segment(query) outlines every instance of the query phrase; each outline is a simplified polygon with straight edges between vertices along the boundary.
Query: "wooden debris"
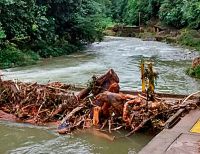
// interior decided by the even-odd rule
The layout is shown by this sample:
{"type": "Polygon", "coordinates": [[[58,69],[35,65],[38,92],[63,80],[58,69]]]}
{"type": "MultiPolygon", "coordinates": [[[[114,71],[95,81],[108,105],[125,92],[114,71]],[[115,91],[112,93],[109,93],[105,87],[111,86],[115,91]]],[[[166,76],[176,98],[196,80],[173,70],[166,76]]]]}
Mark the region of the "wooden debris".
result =
{"type": "Polygon", "coordinates": [[[166,103],[164,98],[155,97],[153,101],[148,101],[146,95],[138,94],[140,95],[134,95],[122,93],[119,92],[119,79],[116,73],[111,69],[106,74],[99,77],[100,78],[94,77],[89,86],[81,91],[76,96],[70,89],[71,86],[59,82],[49,83],[45,85],[34,83],[25,83],[17,81],[4,81],[0,79],[0,109],[3,113],[16,116],[20,121],[35,124],[44,124],[50,122],[56,122],[61,121],[57,131],[62,134],[70,133],[72,131],[76,129],[85,129],[93,126],[97,128],[101,131],[104,131],[108,133],[124,128],[131,132],[125,136],[129,136],[147,125],[151,126],[151,128],[164,128],[164,123],[179,110],[185,108],[189,110],[199,106],[194,102],[190,103],[186,103],[195,93],[189,96],[183,101],[179,100],[174,103],[166,103]]]}

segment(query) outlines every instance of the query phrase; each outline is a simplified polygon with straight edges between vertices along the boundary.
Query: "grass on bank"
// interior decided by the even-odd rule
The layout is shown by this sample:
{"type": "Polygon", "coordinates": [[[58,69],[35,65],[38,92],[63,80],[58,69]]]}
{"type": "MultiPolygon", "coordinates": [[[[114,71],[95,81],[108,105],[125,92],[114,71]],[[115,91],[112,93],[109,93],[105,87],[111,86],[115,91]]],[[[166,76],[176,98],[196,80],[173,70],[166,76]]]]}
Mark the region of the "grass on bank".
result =
{"type": "Polygon", "coordinates": [[[38,55],[32,51],[30,50],[24,51],[20,50],[13,46],[9,46],[5,48],[0,51],[0,67],[1,69],[13,67],[19,66],[23,66],[28,65],[35,64],[38,59],[39,59],[39,55],[38,55]]]}
{"type": "Polygon", "coordinates": [[[81,45],[74,46],[67,43],[61,43],[57,44],[50,45],[44,44],[38,44],[30,49],[20,49],[16,46],[12,44],[9,44],[7,45],[3,48],[1,48],[0,53],[0,69],[13,68],[11,67],[25,66],[29,65],[36,64],[39,59],[43,58],[56,57],[69,54],[78,50],[81,49],[81,45]]]}
{"type": "Polygon", "coordinates": [[[178,39],[178,43],[185,46],[191,47],[195,49],[200,52],[200,32],[196,30],[187,29],[183,29],[182,31],[181,29],[181,34],[178,39]]]}
{"type": "Polygon", "coordinates": [[[186,70],[186,74],[187,74],[192,77],[197,78],[199,78],[200,80],[200,66],[198,66],[194,68],[189,68],[186,70]]]}
{"type": "MultiPolygon", "coordinates": [[[[199,52],[200,52],[200,32],[196,30],[187,29],[183,29],[182,31],[181,29],[181,34],[178,40],[178,43],[185,46],[193,48],[199,52]]],[[[197,78],[199,78],[200,80],[200,66],[198,66],[194,68],[189,68],[186,70],[186,74],[187,74],[192,77],[197,78]]]]}

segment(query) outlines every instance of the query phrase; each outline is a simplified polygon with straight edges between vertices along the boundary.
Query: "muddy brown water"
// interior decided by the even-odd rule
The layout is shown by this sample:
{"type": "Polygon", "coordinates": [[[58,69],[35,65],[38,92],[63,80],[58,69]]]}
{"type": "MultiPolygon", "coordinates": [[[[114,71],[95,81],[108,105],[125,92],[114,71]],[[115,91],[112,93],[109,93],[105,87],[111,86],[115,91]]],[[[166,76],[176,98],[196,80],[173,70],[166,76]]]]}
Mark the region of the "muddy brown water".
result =
{"type": "MultiPolygon", "coordinates": [[[[21,67],[3,70],[4,78],[5,79],[19,80],[27,82],[33,82],[46,83],[50,81],[58,81],[75,84],[79,86],[85,86],[93,74],[99,75],[105,73],[109,68],[113,68],[119,76],[121,89],[126,90],[140,90],[141,88],[139,65],[141,58],[154,62],[154,67],[159,73],[159,77],[157,81],[156,91],[158,92],[184,94],[188,94],[196,91],[200,89],[200,80],[191,78],[185,75],[185,69],[191,65],[191,59],[199,54],[189,50],[159,42],[149,41],[144,41],[134,38],[112,37],[106,37],[104,41],[100,43],[95,43],[88,47],[87,50],[70,55],[56,58],[46,59],[33,66],[21,67]]],[[[136,153],[152,139],[153,135],[145,133],[145,134],[138,133],[128,138],[120,138],[113,142],[92,133],[85,132],[81,132],[71,135],[61,136],[56,133],[54,128],[41,127],[24,124],[20,124],[0,121],[0,153],[26,153],[30,154],[41,153],[109,153],[136,153]]],[[[127,132],[118,132],[116,136],[122,136],[127,132]]]]}

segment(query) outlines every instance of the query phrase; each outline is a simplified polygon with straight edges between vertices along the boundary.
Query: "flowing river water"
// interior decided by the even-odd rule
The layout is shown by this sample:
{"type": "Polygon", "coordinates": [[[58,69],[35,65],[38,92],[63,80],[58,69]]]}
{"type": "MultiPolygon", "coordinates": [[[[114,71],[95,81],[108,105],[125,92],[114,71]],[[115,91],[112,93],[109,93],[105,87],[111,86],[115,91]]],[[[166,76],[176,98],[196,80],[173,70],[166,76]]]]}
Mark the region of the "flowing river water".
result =
{"type": "MultiPolygon", "coordinates": [[[[61,57],[46,59],[40,62],[36,65],[3,70],[3,78],[15,80],[16,79],[27,82],[33,82],[46,83],[50,81],[58,81],[75,84],[79,86],[85,86],[93,74],[100,75],[105,73],[109,68],[113,68],[119,76],[121,89],[126,90],[141,90],[141,85],[139,65],[142,58],[148,61],[152,61],[154,63],[154,67],[159,73],[159,77],[157,81],[156,90],[158,92],[184,94],[188,94],[196,91],[200,89],[200,80],[191,78],[185,74],[185,69],[191,65],[191,59],[199,54],[179,47],[175,47],[164,43],[152,41],[145,41],[135,38],[111,37],[106,37],[105,40],[99,43],[95,43],[90,46],[84,51],[61,57]]],[[[136,153],[153,138],[153,134],[144,134],[138,133],[128,138],[120,138],[113,142],[110,141],[104,138],[98,137],[93,131],[87,132],[81,132],[71,135],[59,136],[53,128],[33,126],[31,125],[6,122],[1,121],[0,124],[0,153],[26,153],[30,154],[41,153],[109,153],[136,153]]],[[[123,136],[124,132],[118,132],[115,136],[123,136]]]]}

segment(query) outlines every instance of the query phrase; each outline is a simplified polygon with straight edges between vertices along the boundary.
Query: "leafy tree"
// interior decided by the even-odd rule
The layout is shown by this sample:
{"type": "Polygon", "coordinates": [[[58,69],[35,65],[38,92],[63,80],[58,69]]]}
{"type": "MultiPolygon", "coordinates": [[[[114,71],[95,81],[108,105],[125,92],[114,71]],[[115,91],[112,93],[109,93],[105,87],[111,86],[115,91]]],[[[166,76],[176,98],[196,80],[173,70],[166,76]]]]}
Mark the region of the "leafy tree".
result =
{"type": "Polygon", "coordinates": [[[5,31],[2,29],[1,24],[0,22],[0,46],[2,43],[3,39],[5,39],[6,38],[5,31]]]}
{"type": "Polygon", "coordinates": [[[161,6],[159,16],[160,16],[160,20],[167,24],[168,25],[174,26],[175,27],[180,28],[186,25],[186,21],[183,17],[184,10],[183,9],[184,5],[184,1],[180,0],[172,1],[174,0],[165,0],[161,6]]]}
{"type": "Polygon", "coordinates": [[[111,16],[114,20],[118,22],[122,22],[123,20],[123,13],[124,13],[128,3],[128,0],[111,0],[111,16]]]}
{"type": "Polygon", "coordinates": [[[97,38],[99,37],[99,33],[102,33],[98,30],[102,30],[101,27],[100,23],[102,15],[102,8],[101,8],[99,3],[98,3],[93,0],[55,0],[51,1],[39,0],[36,2],[41,5],[48,5],[48,16],[52,16],[55,20],[56,28],[56,33],[61,37],[65,37],[71,43],[75,44],[78,42],[92,42],[97,38]]]}
{"type": "Polygon", "coordinates": [[[129,24],[138,25],[139,21],[139,12],[141,16],[141,23],[145,23],[152,18],[158,18],[158,14],[160,7],[161,3],[162,5],[163,0],[112,0],[112,6],[113,16],[114,20],[119,20],[117,21],[123,22],[129,24]]]}
{"type": "Polygon", "coordinates": [[[190,0],[190,1],[188,0],[186,4],[186,1],[183,7],[183,17],[187,22],[187,26],[191,27],[189,28],[199,29],[200,27],[200,1],[198,0],[190,0]]]}
{"type": "Polygon", "coordinates": [[[199,0],[179,0],[175,1],[171,0],[164,0],[163,4],[161,6],[159,14],[160,18],[160,20],[168,25],[174,26],[175,27],[180,28],[188,26],[192,28],[199,29],[200,25],[200,4],[199,0]]]}
{"type": "Polygon", "coordinates": [[[51,26],[51,22],[46,17],[46,7],[36,5],[34,0],[21,0],[17,1],[13,0],[2,0],[0,3],[1,12],[1,16],[0,20],[7,36],[6,39],[13,42],[18,43],[22,42],[22,40],[26,43],[30,41],[39,40],[48,40],[52,38],[51,35],[54,30],[51,26]]]}

